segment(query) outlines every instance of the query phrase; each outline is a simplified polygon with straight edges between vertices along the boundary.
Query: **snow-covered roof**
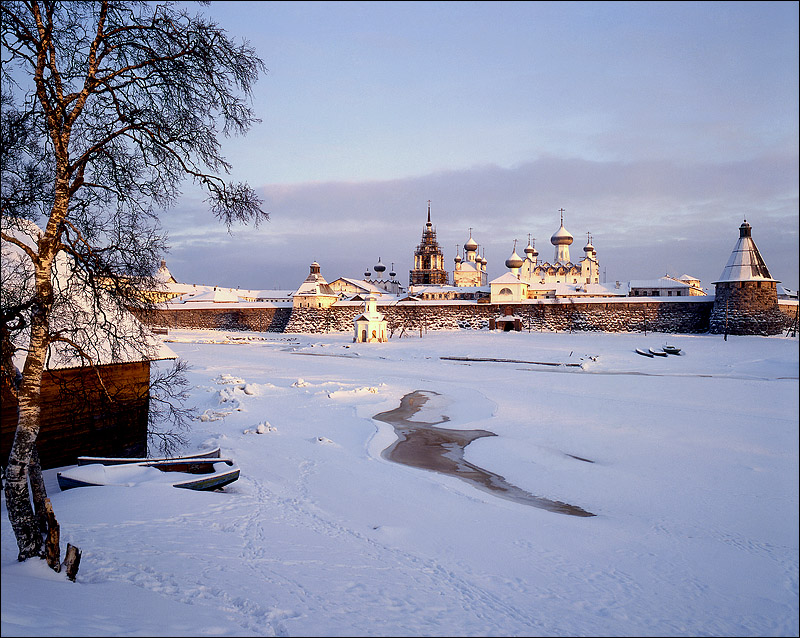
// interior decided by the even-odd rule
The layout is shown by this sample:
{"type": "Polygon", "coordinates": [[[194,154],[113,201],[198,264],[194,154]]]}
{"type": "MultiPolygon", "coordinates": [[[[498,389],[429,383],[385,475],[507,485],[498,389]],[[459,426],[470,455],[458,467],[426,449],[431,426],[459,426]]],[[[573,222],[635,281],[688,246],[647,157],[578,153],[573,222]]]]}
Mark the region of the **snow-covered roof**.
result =
{"type": "Polygon", "coordinates": [[[527,283],[520,280],[518,276],[513,274],[508,271],[499,277],[491,281],[490,284],[514,284],[527,283]]]}
{"type": "Polygon", "coordinates": [[[335,297],[339,295],[323,280],[323,282],[310,282],[306,281],[294,292],[294,296],[328,296],[335,297]]]}
{"type": "Polygon", "coordinates": [[[216,289],[212,290],[204,290],[181,298],[181,303],[208,302],[218,303],[233,302],[238,302],[242,300],[240,296],[236,294],[230,289],[216,289]]]}
{"type": "Polygon", "coordinates": [[[469,293],[482,292],[489,293],[489,287],[485,286],[456,286],[434,285],[427,286],[423,285],[413,285],[413,294],[416,295],[427,294],[439,292],[469,293]]]}
{"type": "Polygon", "coordinates": [[[628,282],[630,289],[650,288],[673,289],[680,289],[682,290],[690,287],[690,284],[667,277],[662,277],[658,279],[642,280],[632,280],[628,282]]]}
{"type": "Polygon", "coordinates": [[[604,284],[595,283],[581,284],[557,283],[555,286],[555,292],[556,296],[615,296],[625,297],[626,293],[617,289],[613,286],[609,286],[604,284]]]}
{"type": "Polygon", "coordinates": [[[272,299],[290,301],[295,290],[258,290],[256,291],[248,291],[250,294],[251,292],[256,299],[272,299]]]}
{"type": "MultiPolygon", "coordinates": [[[[52,279],[56,299],[50,318],[50,334],[62,338],[49,346],[47,368],[51,370],[178,358],[177,355],[129,312],[107,294],[89,290],[84,281],[84,274],[68,254],[60,250],[54,261],[52,279]]],[[[4,296],[12,292],[26,298],[32,291],[32,271],[29,258],[18,245],[2,241],[2,269],[4,296]]],[[[31,221],[14,220],[10,223],[4,219],[3,232],[35,249],[36,240],[41,236],[41,229],[31,221]]],[[[14,336],[14,343],[19,349],[14,358],[14,364],[21,369],[24,364],[30,329],[21,331],[14,336]]]]}
{"type": "Polygon", "coordinates": [[[555,297],[627,297],[627,290],[616,289],[613,285],[609,285],[596,283],[582,284],[548,282],[550,283],[532,282],[528,284],[528,290],[534,292],[552,292],[555,297]]]}
{"type": "Polygon", "coordinates": [[[178,283],[167,267],[166,262],[162,260],[161,264],[157,272],[155,277],[157,281],[163,284],[171,284],[178,283]]]}
{"type": "Polygon", "coordinates": [[[778,296],[787,299],[798,299],[798,290],[792,290],[783,286],[782,284],[778,283],[776,286],[778,296]]]}
{"type": "Polygon", "coordinates": [[[320,266],[316,261],[311,264],[310,273],[298,289],[294,292],[294,296],[327,296],[336,297],[337,293],[333,290],[321,274],[320,270],[320,266]]]}
{"type": "Polygon", "coordinates": [[[378,286],[368,281],[359,279],[352,278],[340,277],[329,284],[332,288],[336,282],[341,281],[359,289],[360,292],[371,293],[378,295],[382,295],[386,294],[386,291],[378,286]]]}
{"type": "Polygon", "coordinates": [[[740,235],[726,265],[717,281],[711,282],[715,283],[750,281],[764,281],[777,282],[772,277],[751,236],[751,227],[745,220],[740,227],[740,235]]]}

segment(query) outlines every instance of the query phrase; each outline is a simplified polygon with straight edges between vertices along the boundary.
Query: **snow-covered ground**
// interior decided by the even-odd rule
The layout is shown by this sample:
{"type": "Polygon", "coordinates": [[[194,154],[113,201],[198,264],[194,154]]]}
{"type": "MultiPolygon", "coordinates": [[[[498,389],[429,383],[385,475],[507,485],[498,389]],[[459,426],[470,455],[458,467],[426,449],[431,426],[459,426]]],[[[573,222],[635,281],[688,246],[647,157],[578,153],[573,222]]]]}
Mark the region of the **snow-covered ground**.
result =
{"type": "Polygon", "coordinates": [[[241,478],[220,492],[194,492],[156,483],[59,491],[53,471],[47,471],[48,489],[66,542],[79,546],[84,554],[76,584],[36,560],[19,564],[4,502],[2,516],[2,636],[54,636],[690,636],[798,636],[798,338],[644,334],[431,332],[377,344],[354,344],[350,335],[286,335],[171,332],[169,346],[190,363],[193,400],[200,410],[186,452],[217,446],[241,468],[241,478]],[[371,417],[398,407],[403,396],[418,390],[432,394],[413,419],[452,429],[482,429],[494,433],[466,446],[465,460],[538,497],[570,503],[596,516],[571,516],[502,498],[459,478],[395,463],[381,455],[396,439],[392,425],[371,417]],[[683,348],[680,356],[645,358],[633,350],[669,343],[683,348]],[[441,357],[509,359],[580,366],[445,359],[441,357]]]}

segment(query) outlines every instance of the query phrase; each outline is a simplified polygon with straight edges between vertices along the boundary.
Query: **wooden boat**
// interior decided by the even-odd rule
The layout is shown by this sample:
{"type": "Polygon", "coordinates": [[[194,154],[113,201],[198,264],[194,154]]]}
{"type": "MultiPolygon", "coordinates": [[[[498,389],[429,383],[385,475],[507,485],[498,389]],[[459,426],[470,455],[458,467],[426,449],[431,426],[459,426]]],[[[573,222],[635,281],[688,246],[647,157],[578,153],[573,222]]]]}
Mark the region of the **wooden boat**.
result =
{"type": "Polygon", "coordinates": [[[189,458],[151,461],[105,465],[100,463],[88,464],[57,473],[58,484],[62,491],[78,487],[103,486],[131,486],[147,483],[166,483],[178,488],[198,490],[209,490],[218,489],[239,479],[240,470],[231,459],[187,457],[189,458]]]}
{"type": "Polygon", "coordinates": [[[638,354],[648,357],[653,358],[654,355],[651,352],[642,350],[638,348],[634,351],[638,354]]]}
{"type": "Polygon", "coordinates": [[[681,351],[681,349],[675,346],[669,345],[665,345],[661,347],[663,351],[668,354],[679,355],[681,351]]]}
{"type": "Polygon", "coordinates": [[[211,450],[194,454],[174,457],[138,458],[108,457],[102,457],[80,456],[76,459],[79,466],[99,463],[103,465],[112,465],[132,463],[142,463],[164,461],[176,461],[190,459],[220,458],[221,449],[218,447],[211,450]]]}
{"type": "Polygon", "coordinates": [[[649,352],[653,355],[666,357],[668,352],[655,350],[653,348],[649,348],[649,352]]]}

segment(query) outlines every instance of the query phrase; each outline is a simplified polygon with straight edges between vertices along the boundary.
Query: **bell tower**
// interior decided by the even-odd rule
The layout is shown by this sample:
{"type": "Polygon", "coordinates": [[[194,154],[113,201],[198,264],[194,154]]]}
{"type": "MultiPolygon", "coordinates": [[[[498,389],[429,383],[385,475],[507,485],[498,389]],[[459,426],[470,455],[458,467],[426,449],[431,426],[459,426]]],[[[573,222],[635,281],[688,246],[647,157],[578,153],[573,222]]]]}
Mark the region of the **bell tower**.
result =
{"type": "Polygon", "coordinates": [[[448,285],[448,273],[444,266],[444,257],[436,238],[436,232],[431,222],[431,201],[428,199],[427,222],[423,230],[421,243],[417,247],[414,254],[414,267],[409,274],[409,286],[428,285],[448,285]]]}

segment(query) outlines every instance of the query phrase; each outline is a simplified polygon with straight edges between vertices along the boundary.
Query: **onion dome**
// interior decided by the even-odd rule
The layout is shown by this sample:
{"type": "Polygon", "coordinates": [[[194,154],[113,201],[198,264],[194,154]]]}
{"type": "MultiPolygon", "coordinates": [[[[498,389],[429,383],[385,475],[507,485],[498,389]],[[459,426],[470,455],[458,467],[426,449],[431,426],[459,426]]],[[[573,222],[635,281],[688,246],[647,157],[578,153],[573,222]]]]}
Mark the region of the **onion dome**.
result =
{"type": "Polygon", "coordinates": [[[523,250],[530,259],[534,257],[538,256],[538,252],[533,244],[535,240],[531,240],[529,235],[529,245],[523,250]]]}
{"type": "Polygon", "coordinates": [[[477,250],[478,246],[477,242],[473,239],[470,230],[470,236],[468,240],[464,245],[464,250],[469,252],[473,252],[477,250]]]}
{"type": "Polygon", "coordinates": [[[462,262],[462,259],[460,255],[458,254],[457,253],[454,259],[454,262],[457,263],[457,264],[462,262]]]}
{"type": "Polygon", "coordinates": [[[384,266],[381,262],[380,256],[378,262],[373,268],[373,270],[380,275],[381,274],[386,270],[385,264],[384,266]]]}
{"type": "Polygon", "coordinates": [[[396,272],[394,272],[394,265],[392,262],[391,266],[392,270],[390,271],[389,276],[392,278],[396,277],[396,272]]]}
{"type": "Polygon", "coordinates": [[[371,275],[371,273],[368,269],[364,274],[365,278],[369,278],[371,275]]]}
{"type": "Polygon", "coordinates": [[[591,237],[589,237],[587,232],[587,243],[585,247],[583,248],[584,252],[588,253],[595,252],[595,249],[591,242],[591,237]]]}
{"type": "Polygon", "coordinates": [[[515,269],[521,268],[524,263],[523,259],[516,253],[516,239],[515,241],[515,246],[511,256],[505,261],[506,268],[515,269]]]}
{"type": "Polygon", "coordinates": [[[571,245],[574,240],[573,236],[564,228],[562,219],[561,227],[551,236],[551,242],[554,246],[563,245],[571,245]]]}

